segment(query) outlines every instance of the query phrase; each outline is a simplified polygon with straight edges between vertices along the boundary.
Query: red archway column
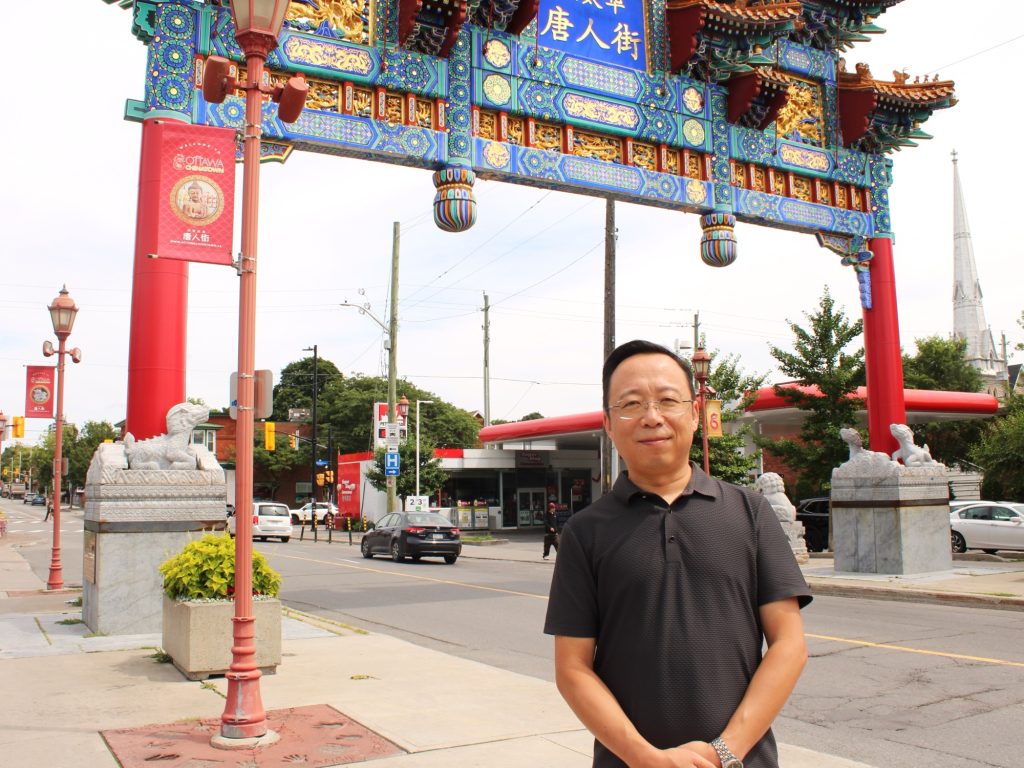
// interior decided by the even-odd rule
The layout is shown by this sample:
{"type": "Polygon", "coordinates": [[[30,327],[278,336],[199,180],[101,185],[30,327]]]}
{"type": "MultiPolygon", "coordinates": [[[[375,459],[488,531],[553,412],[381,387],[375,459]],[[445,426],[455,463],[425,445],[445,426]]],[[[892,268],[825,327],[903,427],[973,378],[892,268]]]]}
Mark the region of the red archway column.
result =
{"type": "Polygon", "coordinates": [[[906,423],[906,412],[895,281],[891,239],[883,237],[870,239],[869,247],[873,254],[870,265],[872,299],[873,309],[863,311],[867,388],[867,406],[870,449],[890,454],[899,447],[889,430],[892,423],[906,423]]]}
{"type": "Polygon", "coordinates": [[[170,407],[185,400],[188,265],[186,261],[150,258],[145,244],[156,242],[159,202],[159,171],[162,147],[153,128],[162,118],[143,121],[130,328],[126,430],[141,439],[166,432],[166,414],[170,407]]]}

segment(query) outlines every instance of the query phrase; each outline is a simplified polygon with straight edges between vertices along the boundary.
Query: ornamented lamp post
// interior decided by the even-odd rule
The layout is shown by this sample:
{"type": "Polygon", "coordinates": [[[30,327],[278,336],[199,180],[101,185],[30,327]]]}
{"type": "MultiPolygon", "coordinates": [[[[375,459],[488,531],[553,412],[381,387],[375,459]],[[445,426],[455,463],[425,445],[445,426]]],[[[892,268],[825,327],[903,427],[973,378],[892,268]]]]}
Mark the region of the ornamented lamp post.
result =
{"type": "Polygon", "coordinates": [[[78,363],[81,358],[81,352],[78,347],[66,352],[65,345],[73,327],[78,308],[64,285],[58,295],[48,307],[54,332],[58,339],[58,349],[54,350],[52,343],[48,340],[44,342],[43,349],[44,356],[58,355],[57,368],[58,375],[57,384],[56,417],[53,467],[54,484],[53,505],[53,526],[51,560],[47,589],[54,590],[63,588],[61,555],[60,524],[61,511],[60,502],[63,463],[62,456],[64,378],[64,359],[66,354],[70,354],[73,362],[78,363]]]}
{"type": "Polygon", "coordinates": [[[7,425],[7,418],[3,411],[0,411],[0,458],[2,458],[2,447],[3,441],[5,437],[5,433],[7,425]]]}
{"type": "Polygon", "coordinates": [[[699,386],[700,413],[702,438],[703,468],[705,473],[709,475],[709,464],[706,402],[707,389],[706,385],[710,370],[711,356],[700,346],[693,355],[692,360],[694,375],[698,382],[699,386]]]}
{"type": "Polygon", "coordinates": [[[238,268],[240,274],[236,477],[235,602],[232,662],[226,675],[228,683],[220,735],[212,740],[215,747],[244,748],[277,740],[276,734],[268,731],[259,685],[261,674],[255,662],[254,621],[252,610],[252,501],[254,410],[256,269],[262,105],[264,92],[280,105],[278,115],[283,122],[295,122],[304,106],[308,86],[302,78],[292,77],[284,87],[268,88],[263,87],[264,65],[268,54],[276,48],[288,6],[288,0],[230,0],[236,37],[246,59],[246,83],[240,84],[229,75],[229,61],[215,56],[207,59],[202,91],[206,99],[217,104],[238,88],[246,93],[243,158],[242,249],[238,268]]]}
{"type": "Polygon", "coordinates": [[[421,404],[432,404],[433,400],[416,400],[416,443],[415,466],[415,495],[420,496],[420,408],[421,404]]]}

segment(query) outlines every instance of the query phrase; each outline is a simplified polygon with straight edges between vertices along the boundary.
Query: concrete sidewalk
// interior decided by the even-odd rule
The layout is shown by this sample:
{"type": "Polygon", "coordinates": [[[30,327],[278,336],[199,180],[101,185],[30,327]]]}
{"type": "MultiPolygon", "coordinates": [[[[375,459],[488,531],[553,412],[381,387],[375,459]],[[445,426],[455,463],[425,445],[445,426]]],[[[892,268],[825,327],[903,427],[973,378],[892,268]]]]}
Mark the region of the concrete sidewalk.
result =
{"type": "MultiPolygon", "coordinates": [[[[592,739],[548,682],[433,651],[382,634],[368,634],[290,611],[283,622],[283,662],[276,674],[261,678],[263,704],[268,711],[324,703],[397,745],[405,753],[371,761],[382,768],[585,768],[591,764],[592,739]]],[[[170,665],[152,658],[160,644],[160,635],[89,637],[83,623],[60,624],[80,617],[80,610],[67,602],[78,596],[77,590],[49,593],[15,548],[17,534],[0,539],[0,676],[6,705],[0,710],[0,760],[5,767],[119,766],[100,731],[219,717],[224,708],[225,679],[189,682],[170,665]]],[[[815,590],[890,598],[891,592],[920,599],[945,599],[946,594],[968,604],[1018,600],[1024,605],[1024,562],[958,562],[953,572],[912,578],[868,577],[834,573],[829,560],[814,558],[805,570],[815,590]]],[[[532,562],[549,569],[553,560],[540,559],[540,541],[519,537],[507,544],[465,547],[464,557],[532,562]]],[[[870,768],[862,764],[789,745],[779,745],[782,768],[870,768]]],[[[294,744],[294,752],[284,763],[266,763],[256,755],[250,765],[292,764],[336,765],[323,756],[303,755],[304,743],[294,744]]],[[[175,761],[168,757],[160,763],[171,766],[216,765],[206,761],[175,761]]],[[[229,753],[210,750],[210,762],[229,753]]],[[[347,547],[347,537],[329,546],[347,547]]]]}

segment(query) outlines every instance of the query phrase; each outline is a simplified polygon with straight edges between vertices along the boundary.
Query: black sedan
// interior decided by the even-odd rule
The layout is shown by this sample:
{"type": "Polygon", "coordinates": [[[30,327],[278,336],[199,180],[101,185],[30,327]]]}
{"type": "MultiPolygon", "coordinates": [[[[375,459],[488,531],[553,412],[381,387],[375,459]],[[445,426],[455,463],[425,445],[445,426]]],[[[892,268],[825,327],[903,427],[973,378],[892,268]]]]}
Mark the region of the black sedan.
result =
{"type": "Polygon", "coordinates": [[[425,512],[391,513],[382,518],[373,529],[364,534],[361,545],[361,552],[364,558],[371,558],[376,554],[389,554],[394,561],[399,562],[408,557],[417,562],[422,556],[442,556],[447,564],[454,564],[461,553],[460,530],[451,524],[449,520],[440,514],[425,512]]]}

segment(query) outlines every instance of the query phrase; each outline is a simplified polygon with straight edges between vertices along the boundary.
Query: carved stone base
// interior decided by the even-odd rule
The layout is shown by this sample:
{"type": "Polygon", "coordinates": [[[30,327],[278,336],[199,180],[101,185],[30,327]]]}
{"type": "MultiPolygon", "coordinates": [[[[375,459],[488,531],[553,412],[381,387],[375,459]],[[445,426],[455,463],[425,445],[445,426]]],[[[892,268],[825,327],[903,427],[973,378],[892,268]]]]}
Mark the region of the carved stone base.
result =
{"type": "Polygon", "coordinates": [[[836,571],[903,575],[951,570],[952,562],[949,528],[948,488],[944,467],[937,465],[931,472],[921,467],[885,475],[852,476],[833,474],[831,496],[836,571]]]}

